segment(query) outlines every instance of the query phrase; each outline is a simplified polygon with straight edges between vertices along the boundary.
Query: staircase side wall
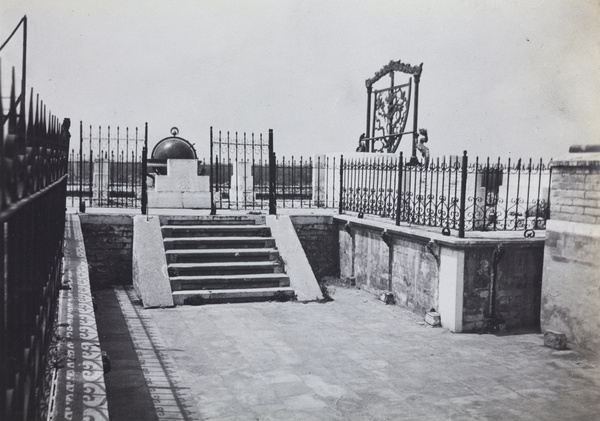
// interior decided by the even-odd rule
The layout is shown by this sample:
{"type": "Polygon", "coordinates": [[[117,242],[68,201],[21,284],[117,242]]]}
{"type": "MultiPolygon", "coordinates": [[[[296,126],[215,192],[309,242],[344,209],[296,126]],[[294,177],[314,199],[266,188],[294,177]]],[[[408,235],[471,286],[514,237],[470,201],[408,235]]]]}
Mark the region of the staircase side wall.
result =
{"type": "Polygon", "coordinates": [[[169,307],[174,305],[172,295],[163,240],[158,216],[149,216],[139,215],[134,217],[133,264],[132,263],[133,284],[137,294],[141,299],[144,307],[169,307]]]}
{"type": "Polygon", "coordinates": [[[323,295],[297,235],[289,216],[288,215],[276,216],[269,215],[265,221],[271,230],[272,235],[275,239],[276,245],[283,260],[285,265],[285,271],[289,277],[291,286],[295,290],[299,300],[303,301],[323,299],[323,295]]]}

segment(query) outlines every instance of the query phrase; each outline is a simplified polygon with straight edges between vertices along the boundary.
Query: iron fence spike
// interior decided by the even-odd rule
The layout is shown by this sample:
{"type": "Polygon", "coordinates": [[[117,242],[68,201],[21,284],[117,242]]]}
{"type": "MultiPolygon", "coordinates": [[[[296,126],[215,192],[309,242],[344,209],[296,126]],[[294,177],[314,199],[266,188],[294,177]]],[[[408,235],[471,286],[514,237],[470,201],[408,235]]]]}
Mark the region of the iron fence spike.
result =
{"type": "Polygon", "coordinates": [[[10,98],[8,120],[8,129],[9,133],[14,133],[16,129],[16,111],[15,76],[15,69],[13,65],[12,70],[11,89],[10,98]]]}

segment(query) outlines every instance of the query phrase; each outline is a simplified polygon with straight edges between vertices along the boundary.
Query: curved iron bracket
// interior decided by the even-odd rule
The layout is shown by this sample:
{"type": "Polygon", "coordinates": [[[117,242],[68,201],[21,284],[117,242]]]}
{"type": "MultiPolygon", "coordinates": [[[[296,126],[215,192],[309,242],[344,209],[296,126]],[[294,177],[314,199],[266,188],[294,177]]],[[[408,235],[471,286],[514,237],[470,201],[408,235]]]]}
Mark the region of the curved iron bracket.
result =
{"type": "Polygon", "coordinates": [[[492,262],[494,266],[495,267],[502,259],[504,255],[506,248],[505,244],[501,242],[496,245],[496,246],[493,252],[492,257],[492,262]]]}
{"type": "Polygon", "coordinates": [[[354,229],[351,224],[348,220],[344,226],[344,230],[353,237],[354,237],[354,229]]]}
{"type": "Polygon", "coordinates": [[[440,255],[440,246],[435,240],[431,239],[430,240],[426,245],[428,251],[435,259],[438,264],[439,264],[440,260],[439,253],[440,255]]]}
{"type": "Polygon", "coordinates": [[[387,229],[384,229],[381,234],[380,233],[382,239],[386,244],[387,246],[391,248],[393,243],[392,237],[390,233],[389,233],[387,229]]]}

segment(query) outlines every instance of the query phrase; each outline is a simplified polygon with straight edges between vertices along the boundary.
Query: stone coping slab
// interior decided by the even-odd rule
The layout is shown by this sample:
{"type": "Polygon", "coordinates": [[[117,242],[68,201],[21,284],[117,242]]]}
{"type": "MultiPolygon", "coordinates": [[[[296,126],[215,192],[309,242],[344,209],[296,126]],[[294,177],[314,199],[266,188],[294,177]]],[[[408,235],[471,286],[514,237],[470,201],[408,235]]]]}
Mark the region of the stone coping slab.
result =
{"type": "Polygon", "coordinates": [[[538,243],[543,244],[545,237],[545,230],[536,230],[534,238],[525,238],[522,231],[507,231],[467,232],[465,238],[458,238],[455,234],[452,236],[446,236],[441,233],[441,229],[428,227],[403,225],[397,226],[392,222],[388,220],[380,220],[368,218],[360,218],[351,215],[343,214],[333,216],[334,222],[341,225],[350,224],[350,227],[360,227],[375,230],[387,231],[391,235],[395,235],[412,238],[426,243],[433,239],[437,243],[452,247],[478,246],[485,245],[494,245],[500,242],[509,242],[513,246],[522,245],[529,246],[533,243],[538,243]]]}
{"type": "Polygon", "coordinates": [[[91,293],[87,261],[79,217],[68,213],[65,227],[62,289],[59,296],[57,328],[58,350],[59,359],[54,369],[51,402],[47,420],[109,420],[109,416],[106,395],[102,357],[91,293]]]}

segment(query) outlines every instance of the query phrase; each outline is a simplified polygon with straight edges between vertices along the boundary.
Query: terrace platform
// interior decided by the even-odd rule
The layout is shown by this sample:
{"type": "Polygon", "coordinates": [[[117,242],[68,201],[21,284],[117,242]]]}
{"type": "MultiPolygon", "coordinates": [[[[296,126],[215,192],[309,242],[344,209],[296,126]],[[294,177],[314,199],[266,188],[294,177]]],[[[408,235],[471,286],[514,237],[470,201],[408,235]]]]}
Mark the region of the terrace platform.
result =
{"type": "MultiPolygon", "coordinates": [[[[333,294],[335,301],[327,303],[252,303],[221,305],[185,306],[168,309],[143,309],[126,290],[102,291],[103,296],[116,296],[120,305],[101,308],[100,313],[122,312],[137,351],[150,398],[158,419],[211,420],[529,420],[596,419],[600,406],[600,368],[591,356],[569,351],[556,351],[543,346],[542,334],[499,335],[452,334],[445,329],[428,327],[415,315],[396,306],[387,306],[364,291],[338,287],[333,294]]],[[[122,353],[110,351],[113,368],[106,378],[111,419],[133,419],[138,414],[127,411],[149,411],[143,408],[134,408],[122,394],[128,391],[123,387],[119,361],[122,353]],[[111,383],[113,376],[120,385],[117,409],[111,406],[111,383]]],[[[129,389],[139,395],[139,387],[129,389]]]]}
{"type": "MultiPolygon", "coordinates": [[[[596,356],[573,350],[557,351],[543,346],[543,336],[538,333],[501,335],[454,334],[445,329],[428,327],[420,317],[398,306],[388,306],[366,291],[338,286],[331,289],[334,301],[326,303],[271,302],[188,306],[160,309],[144,309],[129,288],[117,287],[96,292],[99,345],[110,353],[112,370],[104,376],[110,420],[150,419],[183,420],[455,420],[595,420],[600,412],[600,363],[596,356]]],[[[86,276],[81,265],[70,276],[86,276]]]]}

